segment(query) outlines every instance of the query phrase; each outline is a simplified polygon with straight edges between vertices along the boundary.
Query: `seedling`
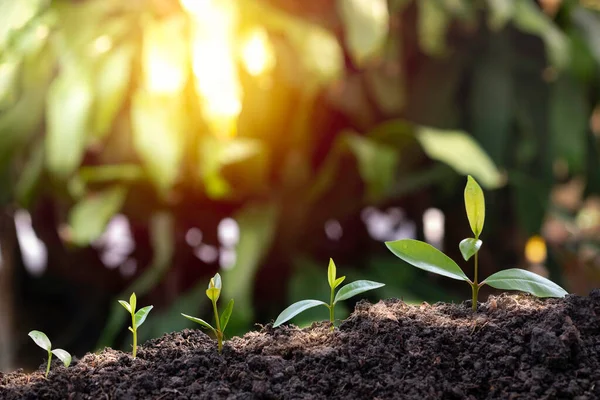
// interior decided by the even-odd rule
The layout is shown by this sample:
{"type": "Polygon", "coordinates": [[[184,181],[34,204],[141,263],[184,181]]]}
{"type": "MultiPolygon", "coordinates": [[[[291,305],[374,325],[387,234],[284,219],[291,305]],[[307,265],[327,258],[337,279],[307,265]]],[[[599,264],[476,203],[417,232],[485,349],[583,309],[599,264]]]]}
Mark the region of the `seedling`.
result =
{"type": "Polygon", "coordinates": [[[197,323],[213,332],[217,339],[219,354],[222,350],[224,336],[224,332],[231,316],[235,300],[231,299],[220,317],[217,308],[217,300],[219,299],[222,286],[221,276],[217,272],[212,279],[211,277],[206,293],[207,297],[211,300],[215,319],[216,328],[211,325],[207,322],[199,318],[193,317],[182,313],[181,315],[190,320],[197,323]]]}
{"type": "Polygon", "coordinates": [[[144,307],[136,312],[136,296],[133,292],[130,297],[129,303],[123,300],[117,300],[130,314],[132,319],[132,325],[128,329],[132,332],[133,338],[133,346],[132,355],[134,359],[136,358],[137,348],[137,330],[145,321],[149,313],[153,307],[152,305],[144,307]]]}
{"type": "Polygon", "coordinates": [[[330,258],[328,269],[328,281],[330,288],[330,303],[328,304],[319,300],[302,300],[291,305],[278,315],[273,327],[277,327],[304,311],[317,306],[326,306],[329,310],[329,317],[331,324],[331,330],[334,330],[334,311],[335,305],[339,302],[350,298],[364,292],[382,287],[384,284],[372,281],[365,280],[361,280],[353,282],[344,286],[335,295],[335,289],[345,280],[345,276],[336,278],[336,267],[334,261],[330,258]]]}
{"type": "Polygon", "coordinates": [[[465,261],[474,256],[474,278],[472,282],[454,261],[431,245],[421,241],[409,239],[386,242],[386,246],[398,257],[413,266],[433,273],[454,279],[467,281],[472,289],[472,310],[477,311],[477,301],[479,289],[485,284],[498,289],[523,291],[538,297],[563,297],[568,293],[557,284],[541,276],[526,270],[514,268],[500,271],[491,275],[482,282],[478,282],[478,252],[483,242],[479,238],[484,225],[485,215],[485,202],[482,189],[472,177],[468,176],[464,194],[466,213],[474,237],[463,239],[458,246],[465,261]]]}
{"type": "Polygon", "coordinates": [[[56,349],[52,350],[51,346],[51,342],[45,333],[36,330],[32,330],[28,335],[40,347],[48,352],[48,359],[46,371],[45,375],[46,379],[50,370],[52,354],[53,354],[62,361],[66,368],[70,365],[72,358],[70,354],[66,351],[62,349],[56,349]]]}

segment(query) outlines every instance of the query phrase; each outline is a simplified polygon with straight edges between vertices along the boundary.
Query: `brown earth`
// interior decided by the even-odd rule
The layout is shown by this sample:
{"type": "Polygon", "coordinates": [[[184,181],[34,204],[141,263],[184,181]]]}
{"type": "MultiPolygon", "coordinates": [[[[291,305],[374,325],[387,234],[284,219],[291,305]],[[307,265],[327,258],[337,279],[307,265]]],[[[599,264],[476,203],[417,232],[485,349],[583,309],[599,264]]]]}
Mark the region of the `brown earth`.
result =
{"type": "Polygon", "coordinates": [[[373,305],[366,302],[359,303],[354,313],[331,333],[326,323],[318,323],[309,328],[284,327],[273,329],[271,325],[226,342],[222,355],[216,352],[216,343],[199,330],[186,330],[169,334],[143,344],[135,360],[123,352],[107,349],[98,354],[88,354],[67,369],[54,362],[48,380],[43,378],[44,364],[33,374],[16,373],[0,374],[0,398],[7,399],[371,399],[600,399],[600,290],[596,289],[587,297],[569,296],[564,299],[539,300],[525,295],[503,295],[491,298],[472,314],[468,301],[460,305],[446,304],[411,306],[397,300],[386,300],[373,305]]]}

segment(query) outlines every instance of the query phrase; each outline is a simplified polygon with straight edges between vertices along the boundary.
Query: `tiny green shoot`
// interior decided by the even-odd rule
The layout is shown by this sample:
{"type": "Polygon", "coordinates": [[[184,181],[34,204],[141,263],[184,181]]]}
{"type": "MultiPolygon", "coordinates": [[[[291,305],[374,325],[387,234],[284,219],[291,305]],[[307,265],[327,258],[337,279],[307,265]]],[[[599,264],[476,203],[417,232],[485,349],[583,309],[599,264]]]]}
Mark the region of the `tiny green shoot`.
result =
{"type": "Polygon", "coordinates": [[[130,297],[129,303],[123,300],[118,300],[119,303],[130,313],[132,322],[130,327],[128,328],[132,333],[133,336],[132,355],[135,360],[137,351],[137,331],[140,326],[144,323],[149,313],[153,307],[152,305],[144,307],[136,312],[136,296],[133,292],[130,297]]]}
{"type": "Polygon", "coordinates": [[[382,287],[384,284],[372,281],[364,280],[356,281],[341,287],[336,295],[335,290],[345,279],[345,276],[340,277],[336,277],[336,267],[334,261],[330,258],[328,269],[328,281],[330,288],[330,300],[329,304],[319,300],[302,300],[291,305],[279,314],[273,326],[276,327],[284,323],[304,311],[311,308],[319,306],[326,306],[329,310],[329,319],[331,323],[331,330],[333,330],[335,317],[334,310],[336,304],[341,301],[348,299],[364,292],[382,287]]]}
{"type": "Polygon", "coordinates": [[[45,333],[35,330],[31,330],[28,335],[37,345],[48,352],[48,358],[46,371],[45,375],[46,379],[50,370],[52,354],[53,354],[62,361],[66,368],[70,365],[72,359],[70,354],[66,351],[62,349],[56,349],[52,350],[51,342],[45,333]]]}
{"type": "Polygon", "coordinates": [[[197,323],[213,332],[217,340],[219,354],[222,350],[223,346],[224,332],[231,316],[233,310],[234,302],[232,298],[219,318],[217,306],[217,301],[220,296],[222,285],[221,277],[217,272],[212,279],[211,277],[206,293],[207,297],[211,300],[215,321],[216,328],[211,325],[202,319],[187,315],[182,313],[181,315],[190,320],[197,323]]]}
{"type": "Polygon", "coordinates": [[[478,269],[478,253],[482,244],[480,237],[485,222],[485,203],[483,191],[473,177],[468,176],[464,194],[465,208],[470,227],[473,233],[474,237],[463,239],[458,246],[465,261],[474,256],[474,279],[470,280],[455,262],[436,248],[422,241],[408,239],[386,242],[386,246],[398,257],[413,266],[433,273],[454,279],[466,281],[472,287],[472,310],[477,311],[477,302],[479,289],[485,284],[498,289],[523,291],[538,297],[563,297],[568,293],[561,287],[548,279],[526,270],[514,268],[496,272],[483,281],[479,282],[478,269]]]}

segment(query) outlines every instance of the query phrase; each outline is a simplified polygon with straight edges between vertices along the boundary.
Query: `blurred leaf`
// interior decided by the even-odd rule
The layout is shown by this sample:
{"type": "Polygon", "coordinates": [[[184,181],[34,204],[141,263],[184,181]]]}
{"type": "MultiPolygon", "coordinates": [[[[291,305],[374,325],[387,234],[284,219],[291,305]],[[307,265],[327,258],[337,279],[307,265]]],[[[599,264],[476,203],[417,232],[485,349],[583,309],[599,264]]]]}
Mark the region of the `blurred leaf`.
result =
{"type": "Polygon", "coordinates": [[[383,57],[383,61],[380,65],[366,69],[364,75],[368,86],[377,104],[383,113],[390,115],[396,115],[401,112],[406,100],[406,90],[404,78],[401,49],[402,44],[401,39],[398,35],[392,35],[386,43],[383,57]]]}
{"type": "Polygon", "coordinates": [[[420,47],[424,53],[433,56],[438,56],[443,54],[446,49],[446,35],[450,22],[451,16],[442,6],[438,0],[420,0],[417,2],[418,12],[418,39],[420,47]]]}
{"type": "Polygon", "coordinates": [[[230,322],[232,334],[238,334],[247,328],[253,319],[252,298],[252,291],[256,273],[262,260],[271,247],[278,220],[279,208],[275,202],[261,204],[248,204],[233,217],[239,226],[240,236],[239,242],[236,248],[236,264],[223,272],[223,280],[228,283],[223,288],[223,296],[227,298],[236,298],[238,306],[237,310],[230,322]]]}
{"type": "Polygon", "coordinates": [[[134,145],[138,154],[142,160],[150,178],[159,191],[163,194],[174,184],[179,174],[185,146],[184,139],[183,125],[185,117],[183,109],[179,99],[166,96],[154,96],[144,90],[139,90],[133,95],[132,114],[132,121],[134,145]]]}
{"type": "Polygon", "coordinates": [[[114,123],[114,119],[127,99],[127,90],[129,86],[132,64],[134,47],[130,43],[126,43],[108,52],[101,62],[95,73],[95,99],[94,108],[93,131],[94,135],[102,140],[109,132],[114,123]]]}
{"type": "Polygon", "coordinates": [[[120,211],[125,200],[127,192],[126,188],[122,186],[116,186],[111,188],[90,196],[77,203],[71,211],[69,215],[69,221],[72,231],[72,241],[78,245],[84,246],[89,244],[100,237],[105,230],[106,226],[112,217],[120,211]]]}
{"type": "Polygon", "coordinates": [[[53,81],[48,92],[47,103],[46,163],[50,172],[60,178],[65,179],[71,175],[79,166],[83,158],[87,141],[93,96],[93,87],[89,71],[82,70],[83,66],[65,66],[65,70],[53,81]]]}
{"type": "Polygon", "coordinates": [[[389,18],[387,0],[337,0],[337,5],[344,27],[345,39],[354,62],[358,66],[363,66],[368,59],[379,54],[385,42],[389,27],[389,18]]]}
{"type": "Polygon", "coordinates": [[[33,202],[34,193],[40,179],[43,170],[44,162],[44,149],[43,142],[37,141],[33,147],[25,165],[22,169],[17,182],[15,190],[15,196],[18,202],[21,206],[26,208],[30,207],[33,202]]]}
{"type": "Polygon", "coordinates": [[[394,148],[377,142],[366,137],[351,133],[347,133],[343,136],[347,142],[350,149],[357,158],[359,171],[363,180],[367,185],[367,198],[372,201],[380,198],[386,194],[390,189],[394,182],[396,169],[398,165],[399,159],[398,151],[394,148]]]}
{"type": "Polygon", "coordinates": [[[600,24],[598,16],[592,12],[581,7],[575,7],[571,13],[571,17],[578,30],[586,40],[589,51],[595,59],[597,64],[600,65],[600,24]]]}
{"type": "Polygon", "coordinates": [[[492,189],[500,186],[503,182],[502,176],[489,157],[473,139],[468,134],[458,131],[445,131],[427,127],[423,127],[418,130],[416,136],[425,152],[431,158],[446,163],[458,172],[464,175],[473,175],[487,188],[492,189]]]}
{"type": "Polygon", "coordinates": [[[550,104],[550,123],[553,160],[560,159],[568,163],[570,173],[578,174],[584,172],[587,163],[588,129],[588,123],[591,112],[591,108],[585,88],[577,81],[564,74],[552,85],[550,104]]]}
{"type": "Polygon", "coordinates": [[[488,25],[492,31],[497,31],[503,28],[506,24],[513,17],[515,10],[515,0],[487,0],[488,8],[489,10],[488,25]]]}
{"type": "Polygon", "coordinates": [[[517,28],[527,33],[539,36],[543,39],[546,47],[549,62],[556,67],[561,69],[566,67],[569,62],[569,44],[564,34],[544,12],[536,3],[529,0],[516,0],[514,15],[513,20],[517,28]]]}
{"type": "Polygon", "coordinates": [[[140,180],[144,177],[144,172],[140,166],[135,164],[120,164],[116,165],[111,165],[85,166],[80,168],[78,176],[80,180],[86,183],[93,182],[104,182],[117,181],[128,182],[140,180]]]}
{"type": "Polygon", "coordinates": [[[398,257],[407,263],[417,268],[454,279],[459,280],[469,281],[469,279],[455,262],[439,250],[425,242],[411,239],[404,239],[402,240],[390,241],[385,243],[389,250],[398,257]]]}
{"type": "Polygon", "coordinates": [[[4,48],[9,40],[12,32],[21,28],[33,19],[40,9],[43,4],[48,3],[44,0],[28,0],[24,1],[0,1],[0,49],[4,48]]]}
{"type": "Polygon", "coordinates": [[[495,288],[505,290],[514,290],[526,292],[534,295],[538,297],[563,297],[568,294],[565,290],[553,282],[541,276],[526,270],[513,268],[511,269],[503,270],[493,274],[483,281],[482,284],[487,284],[495,288]]]}
{"type": "Polygon", "coordinates": [[[18,82],[20,66],[20,60],[13,58],[5,59],[0,61],[0,110],[6,109],[15,103],[18,97],[19,86],[18,82]]]}

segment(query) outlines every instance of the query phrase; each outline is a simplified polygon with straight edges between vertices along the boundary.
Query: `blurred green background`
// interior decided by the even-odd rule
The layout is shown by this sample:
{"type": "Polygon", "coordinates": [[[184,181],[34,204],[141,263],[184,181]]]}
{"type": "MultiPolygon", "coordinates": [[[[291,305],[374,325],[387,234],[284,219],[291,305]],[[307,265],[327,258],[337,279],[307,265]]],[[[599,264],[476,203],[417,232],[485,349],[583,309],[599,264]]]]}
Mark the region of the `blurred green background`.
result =
{"type": "MultiPolygon", "coordinates": [[[[548,276],[571,292],[584,295],[600,283],[600,0],[177,0],[1,0],[0,13],[0,370],[37,367],[42,361],[26,333],[34,328],[46,332],[56,345],[78,356],[106,345],[128,350],[127,316],[116,301],[136,291],[139,306],[155,305],[140,334],[140,341],[191,326],[181,312],[210,319],[209,303],[204,293],[209,277],[219,270],[223,278],[223,299],[236,298],[229,334],[240,334],[270,321],[293,300],[327,297],[326,265],[332,256],[342,275],[385,282],[385,288],[369,293],[369,300],[396,297],[412,302],[463,301],[470,297],[466,286],[408,267],[386,250],[383,241],[409,237],[427,240],[459,261],[458,242],[469,234],[462,196],[467,174],[472,174],[486,190],[487,214],[480,257],[483,276],[515,265],[548,276]]],[[[328,317],[323,309],[294,320],[298,325],[328,317]]],[[[349,302],[336,316],[343,319],[355,304],[349,302]]],[[[469,276],[473,267],[462,264],[469,276]]]]}

